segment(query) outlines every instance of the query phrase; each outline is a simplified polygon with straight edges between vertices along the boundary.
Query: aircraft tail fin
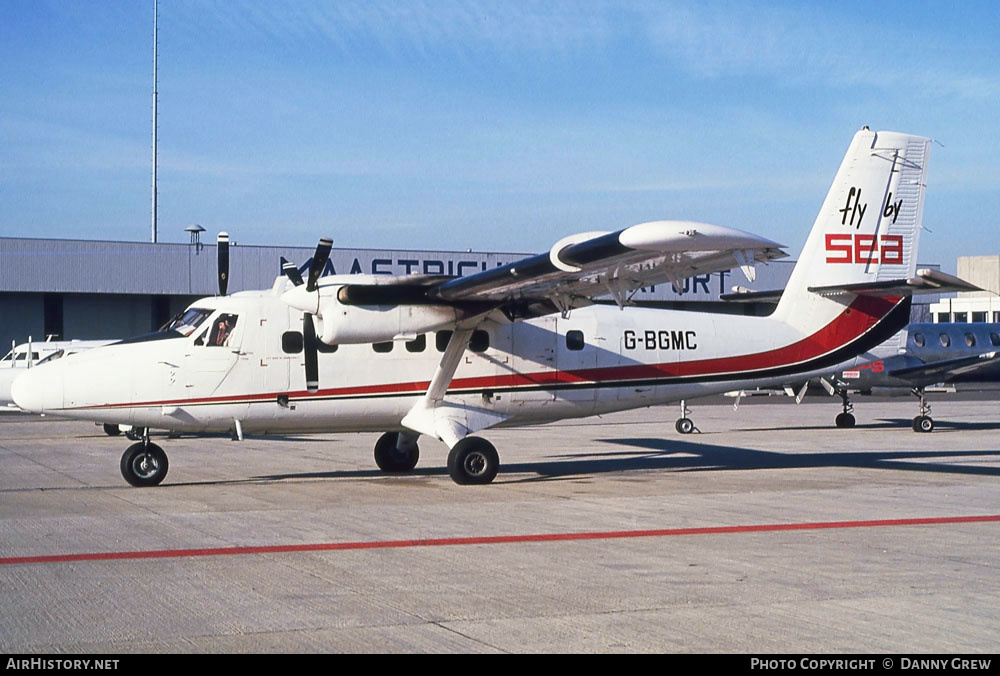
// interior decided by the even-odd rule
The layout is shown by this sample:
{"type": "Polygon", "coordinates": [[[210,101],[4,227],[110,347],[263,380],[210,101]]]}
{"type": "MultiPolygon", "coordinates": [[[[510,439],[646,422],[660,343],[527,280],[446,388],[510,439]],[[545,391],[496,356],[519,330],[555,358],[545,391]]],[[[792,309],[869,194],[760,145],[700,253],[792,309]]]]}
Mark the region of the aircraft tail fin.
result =
{"type": "Polygon", "coordinates": [[[777,316],[793,323],[815,319],[811,309],[824,307],[824,300],[849,304],[850,300],[817,293],[819,289],[860,287],[864,285],[884,285],[895,280],[905,281],[915,276],[919,241],[921,232],[930,139],[896,132],[875,132],[865,127],[855,135],[817,217],[776,311],[777,316]]]}

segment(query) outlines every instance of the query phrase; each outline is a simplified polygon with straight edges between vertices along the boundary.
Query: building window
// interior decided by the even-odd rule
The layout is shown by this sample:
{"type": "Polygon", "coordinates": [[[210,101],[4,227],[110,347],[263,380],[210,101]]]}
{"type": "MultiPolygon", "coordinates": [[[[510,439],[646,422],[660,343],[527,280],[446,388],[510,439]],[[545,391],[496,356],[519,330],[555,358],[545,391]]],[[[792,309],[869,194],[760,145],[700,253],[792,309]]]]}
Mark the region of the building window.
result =
{"type": "Polygon", "coordinates": [[[406,351],[413,353],[423,352],[426,348],[426,334],[420,334],[413,340],[405,342],[406,351]]]}
{"type": "Polygon", "coordinates": [[[957,323],[963,323],[967,322],[967,312],[954,312],[954,321],[957,323]]]}
{"type": "Polygon", "coordinates": [[[939,336],[939,341],[942,346],[947,347],[950,345],[951,340],[949,335],[945,333],[941,333],[939,336]]]}
{"type": "Polygon", "coordinates": [[[987,320],[987,312],[983,311],[979,312],[971,312],[972,318],[972,322],[981,323],[985,323],[987,320]]]}
{"type": "Polygon", "coordinates": [[[941,312],[936,315],[937,316],[936,323],[947,323],[950,321],[950,317],[949,313],[945,312],[941,312]]]}
{"type": "Polygon", "coordinates": [[[583,332],[578,330],[572,330],[567,332],[566,337],[566,348],[572,351],[579,351],[584,349],[585,343],[583,332]]]}
{"type": "Polygon", "coordinates": [[[378,342],[372,344],[373,350],[377,353],[388,353],[392,351],[394,345],[393,341],[386,341],[384,342],[378,342]]]}

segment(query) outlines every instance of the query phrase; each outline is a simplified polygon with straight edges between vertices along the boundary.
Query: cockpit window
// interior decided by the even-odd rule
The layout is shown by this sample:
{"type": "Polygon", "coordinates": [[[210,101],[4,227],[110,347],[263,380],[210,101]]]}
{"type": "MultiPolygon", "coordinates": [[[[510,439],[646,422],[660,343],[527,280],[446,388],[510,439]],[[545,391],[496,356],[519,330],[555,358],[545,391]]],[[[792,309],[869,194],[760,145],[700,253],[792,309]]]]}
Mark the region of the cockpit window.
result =
{"type": "Polygon", "coordinates": [[[213,319],[208,345],[213,346],[228,346],[238,319],[237,315],[224,313],[213,319]]]}
{"type": "Polygon", "coordinates": [[[174,331],[184,336],[189,336],[212,314],[213,310],[201,308],[190,308],[183,313],[177,316],[161,329],[163,331],[174,331]]]}

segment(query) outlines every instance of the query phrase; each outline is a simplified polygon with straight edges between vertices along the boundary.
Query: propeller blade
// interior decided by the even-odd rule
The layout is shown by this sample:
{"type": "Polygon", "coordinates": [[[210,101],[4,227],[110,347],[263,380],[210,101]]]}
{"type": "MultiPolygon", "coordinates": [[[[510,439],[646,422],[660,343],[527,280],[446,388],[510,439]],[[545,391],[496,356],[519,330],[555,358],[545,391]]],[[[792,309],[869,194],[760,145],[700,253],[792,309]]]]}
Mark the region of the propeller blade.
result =
{"type": "Polygon", "coordinates": [[[303,279],[297,267],[292,263],[288,261],[283,257],[281,257],[281,265],[283,273],[290,280],[294,286],[299,286],[304,283],[303,279]]]}
{"type": "Polygon", "coordinates": [[[218,262],[218,279],[219,295],[223,296],[227,295],[229,272],[229,237],[227,233],[221,232],[218,236],[217,242],[218,262]]]}
{"type": "Polygon", "coordinates": [[[312,316],[306,312],[303,316],[303,330],[305,365],[306,387],[308,392],[316,392],[318,389],[318,351],[316,334],[312,316]]]}
{"type": "Polygon", "coordinates": [[[311,292],[317,289],[317,281],[322,274],[329,258],[332,247],[332,239],[324,237],[320,239],[316,249],[310,269],[306,290],[311,292]]]}

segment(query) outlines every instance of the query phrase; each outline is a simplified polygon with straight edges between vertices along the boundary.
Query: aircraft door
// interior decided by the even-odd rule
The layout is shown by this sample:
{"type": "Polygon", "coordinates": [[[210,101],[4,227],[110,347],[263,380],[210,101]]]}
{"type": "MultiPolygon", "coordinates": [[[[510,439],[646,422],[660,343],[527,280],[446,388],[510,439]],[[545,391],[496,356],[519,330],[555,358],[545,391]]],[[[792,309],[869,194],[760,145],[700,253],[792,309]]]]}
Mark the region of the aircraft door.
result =
{"type": "Polygon", "coordinates": [[[511,350],[512,378],[516,388],[512,395],[512,399],[515,406],[537,405],[556,400],[551,386],[556,375],[556,349],[558,338],[556,316],[550,315],[516,323],[511,325],[511,350]]]}
{"type": "Polygon", "coordinates": [[[587,414],[596,401],[597,391],[589,382],[596,380],[596,369],[598,365],[598,357],[604,342],[598,334],[597,322],[592,314],[580,313],[575,317],[571,314],[569,318],[556,320],[559,330],[556,337],[556,363],[559,374],[559,381],[556,391],[556,399],[572,402],[580,414],[587,414]]]}
{"type": "Polygon", "coordinates": [[[187,394],[186,398],[198,398],[214,395],[226,377],[237,363],[242,353],[240,348],[245,330],[238,314],[222,312],[214,315],[189,348],[184,357],[177,382],[183,387],[187,394]]]}

